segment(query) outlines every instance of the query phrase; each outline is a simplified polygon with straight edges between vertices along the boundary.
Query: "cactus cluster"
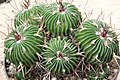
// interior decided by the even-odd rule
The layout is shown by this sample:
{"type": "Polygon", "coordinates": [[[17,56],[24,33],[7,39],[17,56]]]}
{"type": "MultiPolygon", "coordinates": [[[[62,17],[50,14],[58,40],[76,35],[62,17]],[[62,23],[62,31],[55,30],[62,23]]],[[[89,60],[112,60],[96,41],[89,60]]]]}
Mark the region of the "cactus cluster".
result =
{"type": "MultiPolygon", "coordinates": [[[[119,44],[117,38],[117,36],[107,23],[95,19],[84,21],[82,22],[81,12],[79,12],[78,8],[71,4],[66,2],[62,2],[62,0],[59,0],[59,2],[53,3],[49,5],[42,4],[38,5],[29,6],[25,9],[17,13],[14,19],[14,27],[15,29],[9,34],[4,43],[5,43],[5,47],[4,52],[8,60],[13,63],[18,67],[21,63],[22,64],[28,68],[32,67],[33,69],[35,65],[38,66],[37,63],[39,63],[39,68],[46,72],[42,73],[39,73],[40,76],[43,76],[49,73],[56,75],[64,76],[69,75],[76,74],[78,78],[80,74],[78,74],[82,72],[88,80],[95,80],[93,79],[101,80],[105,79],[106,76],[108,72],[107,71],[103,69],[102,73],[100,68],[96,68],[95,66],[95,72],[90,66],[90,65],[94,67],[94,66],[105,65],[109,63],[113,58],[113,55],[117,55],[119,52],[119,44]],[[85,68],[88,67],[89,65],[89,68],[85,68]],[[84,68],[82,67],[85,66],[84,68]],[[90,71],[85,71],[88,70],[90,71]]],[[[24,76],[21,71],[20,73],[24,78],[24,76]]],[[[108,68],[105,69],[109,70],[108,68]]]]}

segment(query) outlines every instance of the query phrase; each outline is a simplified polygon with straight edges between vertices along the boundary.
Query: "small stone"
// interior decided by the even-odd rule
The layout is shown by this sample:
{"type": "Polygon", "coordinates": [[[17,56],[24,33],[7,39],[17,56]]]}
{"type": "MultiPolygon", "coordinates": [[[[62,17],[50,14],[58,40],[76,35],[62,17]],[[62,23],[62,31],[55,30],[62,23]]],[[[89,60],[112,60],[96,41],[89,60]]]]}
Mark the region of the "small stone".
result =
{"type": "Polygon", "coordinates": [[[46,77],[43,77],[43,80],[47,80],[46,77]]]}
{"type": "Polygon", "coordinates": [[[85,77],[83,80],[87,80],[85,77]]]}
{"type": "Polygon", "coordinates": [[[11,64],[9,67],[9,72],[14,74],[16,72],[15,68],[16,70],[15,65],[11,64]]]}
{"type": "Polygon", "coordinates": [[[69,80],[69,77],[65,77],[64,80],[69,80]]]}
{"type": "Polygon", "coordinates": [[[110,76],[109,75],[108,80],[112,80],[112,78],[114,77],[110,76]]]}
{"type": "Polygon", "coordinates": [[[58,80],[56,79],[58,78],[54,77],[50,80],[58,80]]]}
{"type": "Polygon", "coordinates": [[[118,69],[114,69],[114,73],[117,73],[118,71],[118,69]]]}
{"type": "Polygon", "coordinates": [[[76,77],[75,76],[71,76],[70,79],[71,80],[76,80],[76,77]]]}

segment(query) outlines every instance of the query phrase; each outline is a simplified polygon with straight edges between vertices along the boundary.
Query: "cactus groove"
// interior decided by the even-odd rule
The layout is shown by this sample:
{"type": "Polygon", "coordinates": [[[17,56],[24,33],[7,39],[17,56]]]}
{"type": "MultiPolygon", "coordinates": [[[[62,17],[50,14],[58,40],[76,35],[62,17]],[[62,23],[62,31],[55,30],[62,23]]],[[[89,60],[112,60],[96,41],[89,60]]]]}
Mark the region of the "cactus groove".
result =
{"type": "Polygon", "coordinates": [[[28,25],[28,24],[32,25],[36,25],[37,26],[41,24],[42,20],[42,14],[43,10],[45,7],[46,6],[42,4],[40,5],[34,5],[34,6],[24,10],[18,12],[15,17],[14,22],[15,27],[19,26],[20,25],[28,25]]]}
{"type": "Polygon", "coordinates": [[[103,63],[107,63],[110,62],[113,57],[114,52],[116,54],[118,54],[119,50],[118,41],[117,42],[117,37],[114,32],[110,30],[108,25],[105,23],[101,21],[95,20],[89,20],[85,22],[84,21],[81,27],[81,29],[76,32],[76,39],[79,43],[83,52],[85,52],[85,54],[84,54],[86,57],[86,61],[93,64],[103,63]]]}
{"type": "Polygon", "coordinates": [[[81,18],[81,14],[75,6],[68,3],[62,2],[64,3],[60,2],[62,3],[52,3],[50,6],[49,5],[43,13],[45,14],[43,16],[45,20],[45,24],[46,26],[48,31],[49,31],[55,36],[67,35],[69,33],[70,29],[72,29],[77,28],[78,24],[78,23],[82,21],[81,18]]]}
{"type": "Polygon", "coordinates": [[[37,34],[38,28],[33,26],[30,26],[30,25],[26,27],[25,27],[21,25],[22,26],[17,27],[16,30],[12,31],[8,37],[6,38],[5,43],[5,53],[7,58],[13,63],[17,65],[19,65],[19,63],[21,63],[25,65],[30,66],[34,64],[37,60],[37,54],[38,52],[38,55],[41,50],[39,45],[42,45],[43,43],[43,37],[41,31],[40,34],[37,34]]]}
{"type": "Polygon", "coordinates": [[[46,68],[50,71],[56,73],[62,74],[66,73],[70,73],[71,71],[72,70],[73,70],[76,65],[76,61],[77,63],[79,59],[77,56],[78,56],[76,53],[76,45],[75,47],[72,43],[71,44],[69,40],[63,39],[62,40],[57,38],[53,39],[47,44],[47,47],[42,51],[44,51],[43,54],[43,58],[46,60],[43,62],[46,68]]]}

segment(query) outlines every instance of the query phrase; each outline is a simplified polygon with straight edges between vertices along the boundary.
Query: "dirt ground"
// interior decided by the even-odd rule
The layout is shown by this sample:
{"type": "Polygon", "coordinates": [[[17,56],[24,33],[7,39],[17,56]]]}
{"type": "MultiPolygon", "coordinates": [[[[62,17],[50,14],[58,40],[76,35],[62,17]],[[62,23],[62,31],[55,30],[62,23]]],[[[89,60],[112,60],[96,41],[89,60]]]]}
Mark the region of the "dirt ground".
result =
{"type": "MultiPolygon", "coordinates": [[[[115,31],[118,35],[120,34],[120,9],[119,11],[120,7],[120,0],[103,0],[105,1],[101,0],[62,0],[65,1],[72,2],[72,4],[75,4],[79,9],[82,13],[85,18],[85,14],[87,14],[87,18],[91,19],[95,18],[96,20],[97,18],[106,22],[111,25],[112,25],[115,30],[115,31]]],[[[4,38],[6,37],[9,32],[10,29],[13,24],[13,19],[16,12],[22,8],[20,7],[22,0],[21,0],[12,0],[11,2],[6,4],[6,3],[1,4],[0,7],[0,80],[6,80],[6,77],[4,72],[3,61],[4,55],[3,50],[4,46],[3,41],[4,43],[4,38]],[[14,1],[15,1],[17,2],[15,3],[14,1]]],[[[50,3],[55,1],[57,0],[39,0],[40,2],[42,1],[43,3],[47,2],[45,3],[50,3]]],[[[31,0],[32,5],[34,2],[35,1],[31,0]]],[[[118,37],[119,41],[120,40],[120,36],[119,35],[118,37]]],[[[117,80],[120,80],[119,76],[117,80]]]]}

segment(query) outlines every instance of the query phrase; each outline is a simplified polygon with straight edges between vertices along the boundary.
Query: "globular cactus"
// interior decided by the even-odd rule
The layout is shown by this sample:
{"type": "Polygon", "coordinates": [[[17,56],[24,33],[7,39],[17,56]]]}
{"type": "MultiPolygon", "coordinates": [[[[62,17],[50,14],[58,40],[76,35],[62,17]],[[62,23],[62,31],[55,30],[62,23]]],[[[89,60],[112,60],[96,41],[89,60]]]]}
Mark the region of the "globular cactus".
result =
{"type": "Polygon", "coordinates": [[[38,59],[38,55],[36,54],[39,54],[41,52],[40,45],[44,44],[43,43],[43,36],[41,32],[37,33],[39,28],[32,26],[28,25],[30,26],[25,27],[21,25],[21,26],[18,27],[10,33],[10,34],[6,39],[4,44],[5,48],[5,54],[8,60],[13,63],[17,65],[19,65],[21,63],[24,65],[29,66],[33,65],[38,59]]]}
{"type": "Polygon", "coordinates": [[[43,54],[44,62],[43,62],[46,68],[53,73],[57,73],[61,74],[70,73],[74,68],[79,60],[79,57],[77,57],[78,55],[76,53],[76,46],[73,45],[70,41],[65,39],[56,38],[49,41],[51,42],[48,43],[43,51],[44,51],[43,54]]]}
{"type": "Polygon", "coordinates": [[[34,5],[31,7],[27,9],[25,9],[21,11],[18,12],[15,17],[14,22],[15,27],[19,26],[20,25],[30,25],[28,24],[32,25],[36,25],[37,26],[41,24],[42,22],[42,17],[43,19],[42,14],[42,13],[45,7],[45,5],[43,4],[39,4],[41,5],[34,5]]]}
{"type": "Polygon", "coordinates": [[[95,20],[89,20],[85,22],[83,22],[83,23],[80,27],[82,28],[76,32],[76,37],[77,43],[78,41],[81,47],[81,50],[84,52],[85,58],[86,61],[93,64],[106,63],[110,62],[113,57],[113,54],[117,54],[119,51],[119,45],[118,43],[116,34],[111,30],[110,30],[109,26],[105,23],[101,21],[95,20]]]}
{"type": "Polygon", "coordinates": [[[68,34],[70,30],[75,29],[73,28],[77,28],[78,24],[78,23],[82,21],[81,16],[81,14],[75,6],[65,2],[59,2],[57,3],[58,2],[50,4],[50,6],[49,6],[45,9],[43,13],[45,14],[43,16],[45,20],[45,26],[46,26],[48,31],[50,31],[50,33],[51,33],[55,36],[63,36],[68,34]]]}

